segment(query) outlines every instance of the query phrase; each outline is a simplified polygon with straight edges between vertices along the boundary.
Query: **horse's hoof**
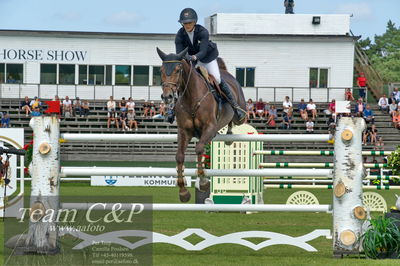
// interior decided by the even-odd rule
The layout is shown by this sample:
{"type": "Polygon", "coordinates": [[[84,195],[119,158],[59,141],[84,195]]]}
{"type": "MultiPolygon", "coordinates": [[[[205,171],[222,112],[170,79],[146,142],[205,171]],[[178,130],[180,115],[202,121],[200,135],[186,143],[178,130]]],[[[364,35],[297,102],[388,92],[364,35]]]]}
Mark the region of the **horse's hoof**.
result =
{"type": "Polygon", "coordinates": [[[210,189],[210,183],[209,179],[205,178],[203,179],[207,180],[202,182],[202,180],[200,180],[199,185],[199,190],[202,192],[208,192],[210,189]]]}
{"type": "Polygon", "coordinates": [[[191,196],[190,192],[186,189],[184,191],[180,192],[179,193],[179,197],[181,202],[185,203],[189,201],[191,197],[191,196]]]}

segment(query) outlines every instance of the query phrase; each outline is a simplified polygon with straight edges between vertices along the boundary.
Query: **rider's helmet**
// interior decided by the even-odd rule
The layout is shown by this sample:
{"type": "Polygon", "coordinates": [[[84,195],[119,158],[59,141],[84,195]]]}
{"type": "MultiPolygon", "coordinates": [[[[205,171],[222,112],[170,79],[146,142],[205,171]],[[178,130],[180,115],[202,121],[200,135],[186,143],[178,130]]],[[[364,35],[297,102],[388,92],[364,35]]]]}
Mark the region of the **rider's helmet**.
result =
{"type": "Polygon", "coordinates": [[[191,8],[186,8],[181,11],[179,20],[177,21],[180,23],[186,23],[193,22],[197,22],[198,18],[197,14],[195,10],[191,8]]]}

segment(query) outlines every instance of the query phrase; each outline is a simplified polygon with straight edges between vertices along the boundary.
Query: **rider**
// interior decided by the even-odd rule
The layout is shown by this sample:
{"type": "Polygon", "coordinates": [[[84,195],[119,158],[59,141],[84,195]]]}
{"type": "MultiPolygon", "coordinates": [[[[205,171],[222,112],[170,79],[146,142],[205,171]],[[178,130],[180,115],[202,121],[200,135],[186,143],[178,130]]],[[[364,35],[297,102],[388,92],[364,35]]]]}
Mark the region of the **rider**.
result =
{"type": "Polygon", "coordinates": [[[217,61],[217,58],[219,54],[216,44],[209,40],[209,33],[207,29],[200,25],[196,24],[198,19],[197,14],[192,8],[186,8],[181,11],[179,21],[178,21],[182,26],[177,33],[175,39],[176,53],[179,53],[188,47],[188,59],[193,62],[197,62],[197,65],[205,67],[209,73],[213,75],[219,84],[221,89],[227,97],[229,102],[232,106],[240,121],[245,119],[246,115],[245,111],[241,109],[233,95],[229,86],[221,77],[217,61]]]}

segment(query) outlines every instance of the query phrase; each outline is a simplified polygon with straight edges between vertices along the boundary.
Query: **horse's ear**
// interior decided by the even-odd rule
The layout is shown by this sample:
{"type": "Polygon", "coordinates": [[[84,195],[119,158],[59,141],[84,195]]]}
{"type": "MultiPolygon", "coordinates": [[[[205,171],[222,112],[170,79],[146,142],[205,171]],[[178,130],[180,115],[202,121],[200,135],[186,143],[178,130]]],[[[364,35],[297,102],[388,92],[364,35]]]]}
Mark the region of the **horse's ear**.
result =
{"type": "Polygon", "coordinates": [[[186,48],[177,55],[179,57],[177,58],[183,59],[185,55],[186,55],[188,51],[188,47],[186,48]]]}
{"type": "Polygon", "coordinates": [[[164,61],[164,60],[166,56],[166,54],[157,47],[156,49],[158,54],[160,58],[164,61]]]}

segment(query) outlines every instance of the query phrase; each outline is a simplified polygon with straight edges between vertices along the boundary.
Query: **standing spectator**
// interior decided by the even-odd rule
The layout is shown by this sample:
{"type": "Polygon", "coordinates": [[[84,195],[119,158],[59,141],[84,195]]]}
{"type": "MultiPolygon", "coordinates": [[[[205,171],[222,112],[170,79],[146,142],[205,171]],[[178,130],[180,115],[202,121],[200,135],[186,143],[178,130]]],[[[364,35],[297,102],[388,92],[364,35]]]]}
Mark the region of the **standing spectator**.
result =
{"type": "Polygon", "coordinates": [[[7,112],[6,111],[3,115],[3,117],[1,119],[1,127],[4,128],[9,128],[10,126],[10,118],[7,112]]]}
{"type": "Polygon", "coordinates": [[[389,106],[389,114],[392,118],[394,112],[397,111],[397,104],[394,100],[389,106]]]}
{"type": "Polygon", "coordinates": [[[135,126],[135,131],[138,131],[138,125],[136,120],[135,119],[135,113],[133,108],[128,108],[127,121],[128,119],[129,126],[129,130],[132,131],[132,126],[135,126]]]}
{"type": "Polygon", "coordinates": [[[309,114],[307,115],[312,116],[312,119],[314,122],[317,115],[317,111],[316,106],[312,99],[310,99],[308,105],[307,103],[307,107],[306,107],[309,114]]]}
{"type": "Polygon", "coordinates": [[[347,88],[345,92],[345,100],[348,101],[353,101],[355,100],[353,96],[352,92],[350,88],[347,88]]]}
{"type": "Polygon", "coordinates": [[[285,0],[284,2],[285,10],[285,14],[294,14],[294,9],[293,9],[295,5],[294,2],[294,0],[285,0]]]}
{"type": "Polygon", "coordinates": [[[108,113],[116,112],[116,103],[113,98],[113,96],[110,96],[109,99],[109,101],[107,101],[107,109],[108,113]]]}
{"type": "Polygon", "coordinates": [[[127,100],[126,102],[125,97],[122,97],[121,101],[119,103],[119,110],[122,112],[126,112],[127,110],[127,100]]]}
{"type": "Polygon", "coordinates": [[[301,99],[300,103],[298,105],[299,112],[301,116],[301,117],[304,121],[308,121],[307,107],[307,105],[304,100],[305,99],[301,99]]]}
{"type": "Polygon", "coordinates": [[[355,107],[355,112],[356,116],[361,117],[363,116],[363,113],[365,108],[365,104],[363,102],[363,98],[360,97],[357,101],[355,107]]]}
{"type": "Polygon", "coordinates": [[[262,99],[263,98],[259,98],[259,100],[260,101],[256,102],[256,115],[257,115],[262,119],[264,118],[264,114],[265,104],[262,99]]]}
{"type": "Polygon", "coordinates": [[[359,97],[363,98],[364,99],[366,95],[367,80],[362,71],[359,75],[359,77],[357,79],[357,84],[359,88],[359,97]]]}
{"type": "Polygon", "coordinates": [[[117,115],[115,109],[113,110],[115,111],[110,111],[108,112],[107,129],[110,129],[111,124],[112,125],[116,125],[116,128],[119,129],[119,124],[117,115]]]}
{"type": "Polygon", "coordinates": [[[369,104],[367,104],[363,112],[363,116],[366,122],[366,123],[370,123],[370,121],[373,125],[374,123],[374,114],[372,110],[371,109],[369,104]]]}
{"type": "Polygon", "coordinates": [[[85,117],[87,117],[90,113],[90,107],[89,107],[90,105],[88,101],[89,100],[84,100],[82,103],[81,107],[83,108],[81,109],[84,116],[85,117]]]}
{"type": "Polygon", "coordinates": [[[82,102],[81,102],[79,97],[76,97],[76,98],[73,103],[74,116],[78,116],[79,114],[79,117],[82,117],[83,114],[82,109],[82,102]]]}
{"type": "Polygon", "coordinates": [[[165,105],[164,101],[161,101],[159,105],[159,113],[161,117],[165,117],[165,105]]]}
{"type": "Polygon", "coordinates": [[[398,88],[397,87],[395,88],[394,89],[391,95],[396,101],[396,102],[400,102],[400,92],[398,88]]]}
{"type": "Polygon", "coordinates": [[[154,101],[151,101],[150,106],[149,104],[150,112],[150,117],[152,117],[152,118],[157,115],[156,109],[154,101]]]}
{"type": "Polygon", "coordinates": [[[148,117],[150,113],[150,104],[146,101],[143,105],[143,115],[144,117],[148,117]]]}
{"type": "Polygon", "coordinates": [[[24,110],[27,118],[31,112],[30,103],[28,96],[25,96],[24,102],[23,100],[21,103],[21,109],[23,112],[24,110]]]}
{"type": "Polygon", "coordinates": [[[121,123],[121,127],[122,131],[129,130],[129,128],[127,126],[127,115],[125,110],[124,110],[120,112],[119,121],[121,123]]]}
{"type": "Polygon", "coordinates": [[[289,113],[290,111],[292,114],[293,110],[293,105],[291,101],[290,100],[289,96],[285,96],[285,99],[282,104],[283,105],[283,109],[284,115],[289,113]]]}
{"type": "Polygon", "coordinates": [[[314,123],[311,118],[308,118],[308,121],[306,123],[306,133],[311,134],[309,133],[314,133],[314,123]]]}
{"type": "Polygon", "coordinates": [[[271,105],[271,107],[268,114],[268,118],[267,123],[266,121],[267,126],[271,126],[275,127],[276,126],[276,122],[275,120],[277,117],[277,111],[275,107],[275,105],[271,105]]]}
{"type": "Polygon", "coordinates": [[[380,99],[379,98],[378,105],[380,110],[387,113],[389,108],[389,105],[388,100],[385,94],[384,93],[380,99]]]}
{"type": "Polygon", "coordinates": [[[72,114],[72,102],[69,98],[69,96],[66,96],[62,104],[63,111],[63,115],[66,117],[70,117],[72,114]]]}

